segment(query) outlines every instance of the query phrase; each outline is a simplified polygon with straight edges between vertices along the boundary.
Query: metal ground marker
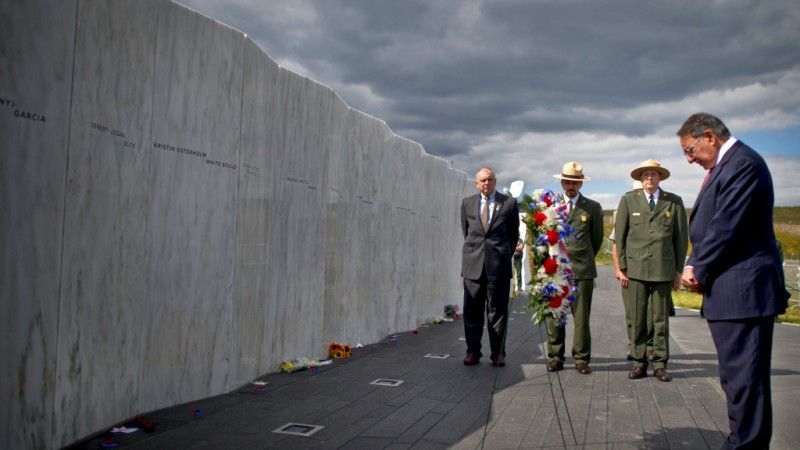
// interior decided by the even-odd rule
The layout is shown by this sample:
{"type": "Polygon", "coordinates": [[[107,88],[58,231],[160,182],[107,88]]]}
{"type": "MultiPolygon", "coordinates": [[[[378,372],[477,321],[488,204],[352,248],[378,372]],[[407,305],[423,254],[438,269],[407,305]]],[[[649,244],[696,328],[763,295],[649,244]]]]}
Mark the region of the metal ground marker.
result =
{"type": "Polygon", "coordinates": [[[319,431],[324,428],[324,426],[307,424],[297,423],[290,422],[272,431],[274,433],[294,435],[308,437],[319,431]]]}
{"type": "Polygon", "coordinates": [[[396,387],[404,383],[404,380],[390,379],[377,379],[373,381],[368,384],[379,386],[392,387],[396,387]]]}

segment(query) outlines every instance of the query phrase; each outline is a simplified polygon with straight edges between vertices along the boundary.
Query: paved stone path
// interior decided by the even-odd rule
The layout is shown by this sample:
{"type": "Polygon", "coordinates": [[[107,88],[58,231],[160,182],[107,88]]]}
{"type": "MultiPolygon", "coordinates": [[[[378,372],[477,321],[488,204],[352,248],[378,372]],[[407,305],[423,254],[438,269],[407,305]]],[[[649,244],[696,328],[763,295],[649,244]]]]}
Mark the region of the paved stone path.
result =
{"type": "MultiPolygon", "coordinates": [[[[597,281],[592,316],[593,351],[590,376],[577,373],[570,357],[557,375],[546,372],[542,344],[545,330],[531,325],[525,299],[513,299],[507,346],[508,358],[505,368],[493,368],[485,357],[477,367],[463,366],[464,346],[462,321],[421,327],[418,331],[399,334],[396,342],[385,341],[356,350],[353,357],[317,371],[265,375],[266,390],[251,384],[231,393],[143,415],[158,424],[155,433],[113,434],[121,447],[141,449],[187,448],[198,449],[252,448],[333,449],[397,449],[636,448],[718,449],[728,430],[725,402],[717,377],[716,356],[706,324],[695,311],[682,310],[670,321],[671,333],[669,370],[674,381],[662,384],[651,376],[641,380],[628,381],[622,305],[617,284],[606,266],[597,281]],[[279,434],[272,431],[290,422],[325,426],[309,437],[279,434]],[[369,383],[377,379],[403,379],[398,387],[376,386],[369,383]],[[446,359],[425,358],[425,354],[450,354],[446,359]],[[203,415],[195,416],[188,413],[199,408],[203,415]]],[[[800,327],[777,324],[773,357],[774,449],[789,449],[800,420],[800,327]]],[[[95,448],[110,434],[101,434],[74,445],[78,448],[95,448]]]]}

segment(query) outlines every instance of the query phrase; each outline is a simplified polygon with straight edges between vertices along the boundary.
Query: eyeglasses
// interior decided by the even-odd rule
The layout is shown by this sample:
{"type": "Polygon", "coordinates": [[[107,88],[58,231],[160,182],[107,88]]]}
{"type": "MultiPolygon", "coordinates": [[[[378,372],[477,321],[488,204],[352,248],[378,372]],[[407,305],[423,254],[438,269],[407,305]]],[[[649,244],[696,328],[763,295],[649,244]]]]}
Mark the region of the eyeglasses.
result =
{"type": "Polygon", "coordinates": [[[703,136],[702,135],[696,139],[693,144],[688,147],[682,149],[683,152],[686,157],[694,155],[694,148],[699,141],[703,136]]]}

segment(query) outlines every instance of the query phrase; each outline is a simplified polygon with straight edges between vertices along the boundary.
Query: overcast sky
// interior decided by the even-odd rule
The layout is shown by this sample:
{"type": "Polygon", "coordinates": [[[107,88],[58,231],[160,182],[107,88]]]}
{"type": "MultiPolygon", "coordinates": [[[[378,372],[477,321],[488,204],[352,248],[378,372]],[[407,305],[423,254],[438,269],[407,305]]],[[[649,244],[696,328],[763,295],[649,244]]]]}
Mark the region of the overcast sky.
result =
{"type": "Polygon", "coordinates": [[[673,175],[661,187],[678,194],[691,207],[705,173],[700,166],[686,164],[674,133],[691,113],[703,111],[718,115],[736,136],[752,146],[767,159],[776,186],[776,205],[800,206],[800,4],[795,0],[746,1],[730,0],[702,1],[437,0],[339,0],[178,0],[185,5],[248,34],[279,64],[331,87],[351,106],[386,121],[395,133],[423,144],[427,152],[453,162],[454,167],[470,174],[483,165],[495,167],[500,187],[520,178],[526,182],[526,191],[541,187],[560,189],[554,177],[565,161],[578,160],[591,180],[585,183],[581,192],[612,209],[630,185],[630,171],[647,158],[658,159],[673,175]]]}

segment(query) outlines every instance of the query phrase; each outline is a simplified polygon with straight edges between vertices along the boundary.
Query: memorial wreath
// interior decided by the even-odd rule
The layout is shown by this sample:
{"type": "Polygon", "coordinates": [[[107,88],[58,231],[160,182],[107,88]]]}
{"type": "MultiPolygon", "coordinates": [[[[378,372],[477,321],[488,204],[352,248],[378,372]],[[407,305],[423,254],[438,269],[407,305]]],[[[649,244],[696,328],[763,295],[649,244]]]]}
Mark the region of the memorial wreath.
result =
{"type": "Polygon", "coordinates": [[[528,246],[531,250],[532,278],[528,291],[529,308],[533,309],[532,322],[537,324],[545,320],[548,315],[552,315],[559,326],[564,326],[572,303],[575,299],[575,283],[565,241],[567,237],[574,235],[575,231],[567,222],[567,203],[562,195],[542,188],[533,192],[533,196],[527,195],[523,198],[522,209],[526,213],[523,220],[527,227],[528,246]]]}

